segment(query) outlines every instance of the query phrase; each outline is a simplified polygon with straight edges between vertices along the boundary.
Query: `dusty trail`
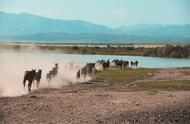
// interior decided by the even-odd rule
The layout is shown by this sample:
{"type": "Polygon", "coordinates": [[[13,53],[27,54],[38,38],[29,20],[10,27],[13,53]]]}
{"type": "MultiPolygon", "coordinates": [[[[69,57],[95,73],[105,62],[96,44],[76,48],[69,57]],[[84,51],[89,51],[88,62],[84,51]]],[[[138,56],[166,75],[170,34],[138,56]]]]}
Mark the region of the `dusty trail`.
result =
{"type": "MultiPolygon", "coordinates": [[[[49,88],[42,83],[42,87],[38,90],[34,90],[30,93],[17,97],[0,97],[0,123],[3,124],[34,124],[38,123],[43,124],[63,124],[98,124],[96,123],[105,124],[173,124],[190,124],[190,91],[160,91],[155,93],[153,92],[140,91],[126,92],[122,92],[108,91],[109,87],[107,88],[101,87],[92,81],[86,83],[82,83],[76,84],[74,72],[72,76],[68,77],[68,74],[77,70],[81,65],[76,67],[78,68],[73,68],[73,70],[69,67],[72,71],[64,71],[64,76],[61,72],[57,81],[56,79],[49,88]],[[67,82],[72,82],[73,79],[73,85],[67,82]],[[63,81],[60,77],[64,78],[63,81]]],[[[187,74],[184,73],[183,70],[177,69],[159,69],[148,79],[137,80],[143,82],[143,81],[162,80],[190,80],[187,74]]],[[[62,67],[66,64],[62,63],[62,67]]],[[[64,67],[64,69],[68,68],[68,67],[64,67]]]]}
{"type": "Polygon", "coordinates": [[[187,124],[190,123],[190,109],[186,109],[190,107],[190,91],[170,92],[160,92],[156,94],[152,94],[144,91],[140,92],[119,92],[101,91],[98,89],[89,89],[91,84],[77,84],[74,86],[68,86],[61,89],[46,89],[35,91],[29,94],[20,97],[6,98],[0,98],[0,104],[1,108],[0,117],[0,122],[8,124],[32,123],[66,123],[64,124],[75,123],[82,124],[86,123],[90,124],[103,123],[144,123],[149,123],[174,122],[183,123],[187,124]]]}

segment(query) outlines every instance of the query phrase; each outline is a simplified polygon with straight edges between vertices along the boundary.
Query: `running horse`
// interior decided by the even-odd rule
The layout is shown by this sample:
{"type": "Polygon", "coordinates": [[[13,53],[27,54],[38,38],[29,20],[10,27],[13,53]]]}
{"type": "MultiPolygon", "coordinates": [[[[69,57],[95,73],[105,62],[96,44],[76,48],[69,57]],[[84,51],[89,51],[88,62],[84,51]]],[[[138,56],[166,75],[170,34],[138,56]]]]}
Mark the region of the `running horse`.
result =
{"type": "Polygon", "coordinates": [[[24,88],[25,88],[26,81],[28,81],[28,91],[31,91],[32,82],[33,82],[36,72],[37,71],[32,69],[31,71],[25,71],[23,82],[24,88]]]}
{"type": "Polygon", "coordinates": [[[59,67],[58,68],[58,63],[55,63],[55,67],[53,67],[51,74],[54,79],[56,76],[57,76],[59,67]]]}
{"type": "Polygon", "coordinates": [[[51,71],[49,71],[46,75],[46,80],[49,82],[51,82],[51,79],[53,79],[57,76],[59,67],[58,68],[58,63],[55,63],[55,67],[53,67],[51,71]]]}
{"type": "MultiPolygon", "coordinates": [[[[36,72],[35,76],[34,76],[34,81],[36,81],[36,87],[39,88],[40,80],[41,80],[42,70],[40,69],[38,70],[38,72],[36,72]]],[[[34,83],[35,83],[35,82],[34,83]]]]}
{"type": "Polygon", "coordinates": [[[76,74],[76,78],[78,81],[79,83],[80,79],[80,70],[78,70],[76,74]]]}

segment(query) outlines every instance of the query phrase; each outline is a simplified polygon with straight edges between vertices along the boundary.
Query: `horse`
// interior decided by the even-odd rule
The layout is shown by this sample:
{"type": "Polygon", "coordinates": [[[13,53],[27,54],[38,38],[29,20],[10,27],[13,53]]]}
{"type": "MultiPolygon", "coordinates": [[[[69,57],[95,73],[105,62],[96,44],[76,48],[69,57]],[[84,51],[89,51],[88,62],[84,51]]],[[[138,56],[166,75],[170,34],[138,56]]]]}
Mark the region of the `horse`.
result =
{"type": "Polygon", "coordinates": [[[95,74],[95,69],[94,71],[95,67],[95,63],[87,63],[83,68],[82,67],[80,73],[81,71],[81,77],[82,75],[84,79],[85,79],[87,75],[91,77],[93,77],[95,74]]]}
{"type": "Polygon", "coordinates": [[[137,67],[138,65],[138,61],[133,62],[132,60],[131,63],[131,67],[137,67]]]}
{"type": "Polygon", "coordinates": [[[82,70],[80,71],[81,73],[81,77],[82,75],[85,80],[87,73],[87,66],[84,67],[80,69],[82,70]]]}
{"type": "Polygon", "coordinates": [[[39,88],[40,81],[42,73],[42,70],[40,68],[37,73],[36,71],[34,78],[34,81],[36,81],[36,87],[39,88]]]}
{"type": "Polygon", "coordinates": [[[31,89],[32,83],[34,79],[36,72],[37,71],[32,69],[31,71],[25,71],[23,82],[24,88],[25,88],[26,81],[28,81],[28,90],[30,93],[31,89]]]}
{"type": "Polygon", "coordinates": [[[51,76],[52,78],[51,74],[51,70],[50,72],[46,74],[46,81],[50,82],[51,80],[51,76]]]}
{"type": "Polygon", "coordinates": [[[58,68],[59,68],[57,63],[56,63],[54,68],[53,66],[52,73],[53,79],[58,73],[58,68]]]}
{"type": "Polygon", "coordinates": [[[55,67],[53,67],[51,71],[49,71],[46,75],[46,79],[49,83],[51,80],[51,79],[56,77],[58,73],[58,67],[59,69],[58,64],[59,63],[55,63],[55,67]]]}
{"type": "Polygon", "coordinates": [[[137,68],[138,64],[138,61],[135,61],[135,65],[137,68]]]}
{"type": "Polygon", "coordinates": [[[103,62],[103,68],[104,70],[110,67],[110,61],[108,59],[107,62],[103,62]]]}
{"type": "Polygon", "coordinates": [[[113,63],[117,66],[115,67],[119,67],[121,70],[123,65],[123,60],[113,60],[112,63],[113,63]]]}
{"type": "Polygon", "coordinates": [[[56,68],[54,66],[50,72],[51,76],[54,78],[55,78],[58,72],[56,68]]]}
{"type": "Polygon", "coordinates": [[[123,69],[126,69],[129,65],[129,61],[123,61],[123,67],[122,65],[123,69]]]}
{"type": "Polygon", "coordinates": [[[99,71],[103,71],[103,64],[99,61],[98,60],[95,64],[95,68],[99,71]]]}
{"type": "Polygon", "coordinates": [[[88,63],[86,64],[87,70],[87,76],[88,74],[91,78],[92,74],[92,68],[95,68],[95,63],[88,63]]]}
{"type": "Polygon", "coordinates": [[[94,66],[92,69],[92,77],[95,77],[97,72],[97,70],[94,66]]]}
{"type": "Polygon", "coordinates": [[[79,83],[80,79],[80,70],[78,70],[76,74],[76,78],[78,81],[79,83]]]}

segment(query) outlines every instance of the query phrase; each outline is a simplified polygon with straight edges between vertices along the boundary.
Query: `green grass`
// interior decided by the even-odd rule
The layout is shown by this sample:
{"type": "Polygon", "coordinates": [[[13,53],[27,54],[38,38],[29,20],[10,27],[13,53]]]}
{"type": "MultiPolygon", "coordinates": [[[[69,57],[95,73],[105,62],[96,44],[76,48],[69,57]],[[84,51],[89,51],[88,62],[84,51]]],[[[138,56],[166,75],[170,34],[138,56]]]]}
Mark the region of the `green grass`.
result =
{"type": "MultiPolygon", "coordinates": [[[[154,74],[156,71],[156,69],[150,69],[138,68],[140,69],[136,69],[118,70],[106,70],[102,72],[98,72],[97,76],[96,78],[92,80],[98,87],[102,87],[108,90],[120,92],[137,91],[148,91],[152,92],[163,91],[173,91],[186,90],[190,90],[190,80],[169,80],[145,81],[136,82],[134,81],[146,79],[152,77],[148,74],[154,74]]],[[[189,69],[183,69],[186,71],[189,73],[189,69]]]]}
{"type": "Polygon", "coordinates": [[[142,79],[150,77],[148,75],[148,73],[152,73],[152,75],[155,71],[155,69],[148,69],[138,68],[140,69],[135,69],[119,70],[106,70],[102,72],[99,72],[97,75],[97,77],[107,81],[109,82],[111,81],[113,83],[124,82],[129,83],[127,82],[131,82],[133,81],[142,79]]]}

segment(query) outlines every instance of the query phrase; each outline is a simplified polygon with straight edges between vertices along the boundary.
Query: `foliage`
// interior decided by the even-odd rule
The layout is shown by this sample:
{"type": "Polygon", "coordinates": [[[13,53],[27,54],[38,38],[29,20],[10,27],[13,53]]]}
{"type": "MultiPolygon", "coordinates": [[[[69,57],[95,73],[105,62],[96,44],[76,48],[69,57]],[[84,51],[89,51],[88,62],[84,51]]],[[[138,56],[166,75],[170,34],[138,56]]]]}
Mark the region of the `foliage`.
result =
{"type": "Polygon", "coordinates": [[[167,45],[164,47],[152,49],[149,49],[145,50],[144,54],[143,52],[143,55],[148,56],[153,56],[164,57],[179,58],[189,58],[190,56],[190,46],[178,46],[180,45],[175,46],[169,45],[167,45]]]}

